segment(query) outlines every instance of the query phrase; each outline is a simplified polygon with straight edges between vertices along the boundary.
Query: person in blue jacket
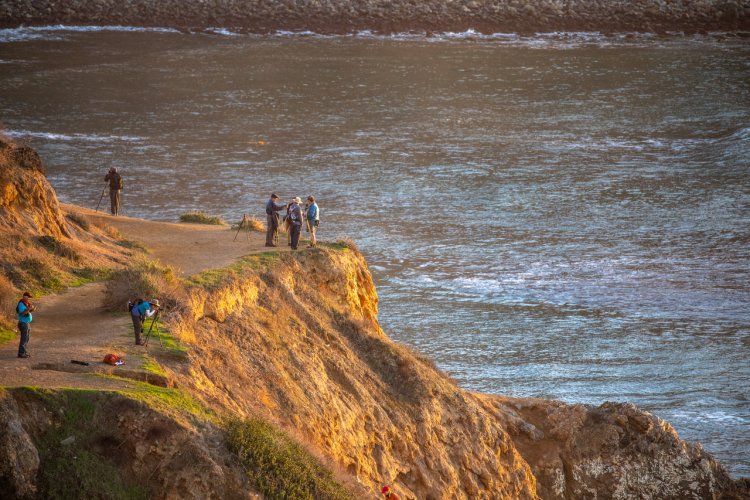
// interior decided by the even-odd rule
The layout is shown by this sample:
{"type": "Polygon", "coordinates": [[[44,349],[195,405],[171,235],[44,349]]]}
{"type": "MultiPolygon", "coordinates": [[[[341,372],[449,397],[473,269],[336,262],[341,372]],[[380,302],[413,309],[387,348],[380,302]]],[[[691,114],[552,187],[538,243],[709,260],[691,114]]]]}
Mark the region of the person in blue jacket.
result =
{"type": "Polygon", "coordinates": [[[18,353],[18,358],[29,358],[30,356],[27,348],[30,337],[30,324],[33,318],[31,313],[35,310],[35,306],[30,303],[31,295],[29,292],[25,292],[22,298],[18,303],[16,307],[16,311],[18,322],[18,328],[20,333],[20,337],[18,353]]]}
{"type": "Polygon", "coordinates": [[[316,231],[319,224],[319,216],[320,214],[318,206],[313,196],[309,196],[307,199],[306,220],[307,229],[310,235],[310,246],[315,247],[317,243],[316,240],[316,231]]]}
{"type": "Polygon", "coordinates": [[[131,309],[131,318],[134,326],[135,342],[136,345],[144,345],[144,342],[142,338],[143,324],[146,318],[153,316],[160,306],[158,299],[149,299],[133,305],[131,309]]]}

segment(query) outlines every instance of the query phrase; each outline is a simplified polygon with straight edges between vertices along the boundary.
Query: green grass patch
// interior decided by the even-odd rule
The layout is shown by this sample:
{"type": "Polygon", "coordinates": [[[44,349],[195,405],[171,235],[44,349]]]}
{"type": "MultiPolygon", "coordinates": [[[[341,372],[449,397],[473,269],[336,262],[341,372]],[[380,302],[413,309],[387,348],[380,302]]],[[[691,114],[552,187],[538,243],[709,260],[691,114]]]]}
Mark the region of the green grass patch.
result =
{"type": "Polygon", "coordinates": [[[80,269],[73,270],[71,277],[66,281],[67,287],[77,287],[94,282],[107,280],[111,278],[114,271],[106,268],[84,268],[80,269]]]}
{"type": "Polygon", "coordinates": [[[167,374],[159,363],[148,355],[144,355],[141,368],[155,375],[161,376],[166,378],[167,374]]]}
{"type": "Polygon", "coordinates": [[[231,420],[226,427],[228,447],[238,458],[250,481],[256,490],[266,498],[273,499],[349,499],[357,496],[334,478],[333,473],[303,447],[282,431],[265,421],[257,419],[231,420]]]}
{"type": "Polygon", "coordinates": [[[17,336],[16,332],[3,328],[0,327],[0,345],[10,342],[16,339],[18,337],[17,336]]]}
{"type": "MultiPolygon", "coordinates": [[[[151,331],[149,338],[149,345],[154,345],[158,344],[171,351],[172,354],[183,355],[187,354],[187,347],[171,334],[161,321],[158,321],[156,325],[152,329],[151,326],[154,320],[154,317],[146,318],[143,327],[143,338],[145,339],[150,329],[151,331]]],[[[132,330],[130,330],[130,334],[132,337],[132,330]]]]}
{"type": "Polygon", "coordinates": [[[213,216],[208,215],[203,212],[197,211],[182,214],[180,217],[180,222],[191,223],[205,224],[212,225],[224,225],[226,224],[221,218],[213,216]]]}
{"type": "Polygon", "coordinates": [[[137,382],[130,381],[136,389],[133,391],[127,391],[124,393],[138,400],[142,401],[155,409],[162,411],[176,411],[180,413],[194,417],[197,421],[212,421],[216,419],[215,413],[211,410],[206,408],[187,393],[179,389],[159,387],[143,382],[137,382]]]}
{"type": "Polygon", "coordinates": [[[78,498],[92,498],[133,500],[149,498],[148,492],[141,486],[125,480],[107,453],[96,452],[109,439],[110,431],[99,417],[104,396],[98,391],[67,389],[54,392],[36,388],[22,388],[18,390],[30,392],[45,401],[47,407],[60,417],[60,425],[51,427],[36,440],[40,461],[40,472],[38,476],[39,498],[69,499],[78,498]]]}
{"type": "Polygon", "coordinates": [[[277,251],[268,251],[244,256],[228,266],[221,268],[208,270],[192,276],[187,279],[188,284],[206,287],[213,287],[220,284],[225,280],[230,277],[241,275],[248,270],[258,271],[266,269],[281,259],[281,252],[277,251]]]}

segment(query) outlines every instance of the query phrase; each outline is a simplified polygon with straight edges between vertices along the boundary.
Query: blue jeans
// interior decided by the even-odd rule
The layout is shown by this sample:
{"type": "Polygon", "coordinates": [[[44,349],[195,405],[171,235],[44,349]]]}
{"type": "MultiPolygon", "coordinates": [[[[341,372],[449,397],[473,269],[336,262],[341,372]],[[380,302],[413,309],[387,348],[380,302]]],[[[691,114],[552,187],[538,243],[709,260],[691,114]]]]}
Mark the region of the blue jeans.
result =
{"type": "Polygon", "coordinates": [[[20,356],[24,355],[28,353],[27,348],[30,336],[30,322],[23,322],[19,321],[18,326],[20,333],[20,340],[19,344],[18,355],[20,356]]]}

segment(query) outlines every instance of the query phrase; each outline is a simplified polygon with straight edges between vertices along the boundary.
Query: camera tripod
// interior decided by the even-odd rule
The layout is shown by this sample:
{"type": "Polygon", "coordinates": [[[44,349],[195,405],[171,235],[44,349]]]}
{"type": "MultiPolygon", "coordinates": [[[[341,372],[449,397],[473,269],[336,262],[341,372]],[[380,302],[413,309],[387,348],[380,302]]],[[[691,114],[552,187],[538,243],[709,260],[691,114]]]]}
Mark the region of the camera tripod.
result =
{"type": "Polygon", "coordinates": [[[162,340],[162,335],[160,330],[158,326],[158,320],[161,310],[162,309],[158,309],[153,316],[151,324],[145,337],[144,346],[148,346],[148,344],[152,331],[154,331],[156,336],[158,336],[161,347],[165,347],[162,340]]]}

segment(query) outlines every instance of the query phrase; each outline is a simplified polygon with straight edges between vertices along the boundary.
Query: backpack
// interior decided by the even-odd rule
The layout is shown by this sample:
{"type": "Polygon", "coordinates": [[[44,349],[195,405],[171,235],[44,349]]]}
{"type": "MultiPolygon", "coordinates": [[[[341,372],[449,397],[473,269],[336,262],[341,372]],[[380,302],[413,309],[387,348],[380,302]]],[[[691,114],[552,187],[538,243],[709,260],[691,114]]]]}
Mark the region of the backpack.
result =
{"type": "Polygon", "coordinates": [[[127,311],[132,313],[133,308],[140,305],[144,302],[144,300],[140,298],[139,298],[132,301],[128,301],[127,304],[127,311]]]}
{"type": "Polygon", "coordinates": [[[20,308],[22,301],[19,301],[16,306],[15,310],[17,315],[23,316],[25,317],[29,316],[30,312],[28,306],[27,309],[23,312],[25,313],[21,313],[20,308]]]}
{"type": "Polygon", "coordinates": [[[119,365],[124,364],[124,362],[121,357],[111,353],[104,356],[103,363],[104,363],[115,366],[115,365],[119,365]]]}

